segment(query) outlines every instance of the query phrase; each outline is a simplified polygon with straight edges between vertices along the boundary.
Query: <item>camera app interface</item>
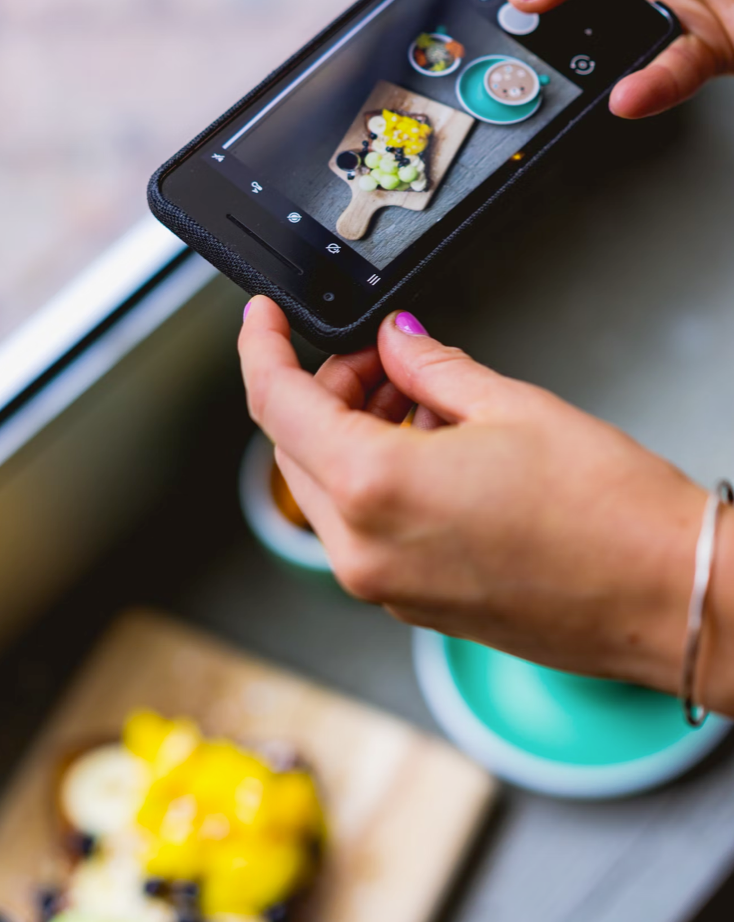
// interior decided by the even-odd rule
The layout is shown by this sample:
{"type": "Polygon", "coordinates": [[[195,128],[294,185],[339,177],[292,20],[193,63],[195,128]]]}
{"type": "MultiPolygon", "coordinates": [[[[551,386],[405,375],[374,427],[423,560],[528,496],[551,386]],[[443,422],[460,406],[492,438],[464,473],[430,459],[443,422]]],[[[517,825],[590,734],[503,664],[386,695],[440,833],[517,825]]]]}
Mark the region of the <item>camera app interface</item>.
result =
{"type": "Polygon", "coordinates": [[[399,256],[511,158],[521,159],[523,146],[582,94],[579,87],[522,46],[522,36],[537,27],[537,16],[519,14],[508,4],[478,0],[444,0],[440,2],[386,0],[331,48],[271,105],[233,133],[208,160],[265,205],[266,190],[276,191],[267,204],[299,234],[340,259],[349,251],[374,272],[363,279],[370,284],[399,256]],[[234,156],[239,167],[224,164],[234,156]]]}

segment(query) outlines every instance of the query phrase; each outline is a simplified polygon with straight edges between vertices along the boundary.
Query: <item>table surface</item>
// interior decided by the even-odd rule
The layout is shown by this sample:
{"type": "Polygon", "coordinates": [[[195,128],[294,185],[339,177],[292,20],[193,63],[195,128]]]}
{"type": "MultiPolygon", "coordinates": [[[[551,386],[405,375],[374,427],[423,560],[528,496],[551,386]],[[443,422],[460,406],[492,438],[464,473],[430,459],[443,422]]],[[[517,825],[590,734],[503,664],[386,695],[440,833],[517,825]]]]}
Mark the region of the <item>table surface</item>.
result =
{"type": "MultiPolygon", "coordinates": [[[[734,468],[734,431],[731,421],[734,272],[731,205],[734,200],[734,80],[718,82],[676,116],[647,125],[615,126],[617,148],[589,143],[578,146],[578,158],[515,210],[510,225],[498,236],[477,240],[426,305],[425,319],[432,332],[465,348],[500,371],[528,378],[609,419],[707,484],[734,468]]],[[[435,728],[418,690],[412,670],[409,630],[378,610],[346,598],[332,582],[283,567],[259,548],[245,529],[235,503],[234,483],[244,440],[241,397],[234,357],[220,401],[202,413],[193,450],[164,504],[147,524],[0,659],[0,770],[7,773],[39,725],[52,699],[115,610],[132,603],[160,604],[234,642],[393,711],[426,728],[435,728]]],[[[509,789],[445,915],[456,922],[676,922],[692,918],[734,864],[734,752],[729,744],[706,767],[667,789],[617,804],[568,804],[509,789]]],[[[700,920],[724,918],[720,899],[700,920]]]]}

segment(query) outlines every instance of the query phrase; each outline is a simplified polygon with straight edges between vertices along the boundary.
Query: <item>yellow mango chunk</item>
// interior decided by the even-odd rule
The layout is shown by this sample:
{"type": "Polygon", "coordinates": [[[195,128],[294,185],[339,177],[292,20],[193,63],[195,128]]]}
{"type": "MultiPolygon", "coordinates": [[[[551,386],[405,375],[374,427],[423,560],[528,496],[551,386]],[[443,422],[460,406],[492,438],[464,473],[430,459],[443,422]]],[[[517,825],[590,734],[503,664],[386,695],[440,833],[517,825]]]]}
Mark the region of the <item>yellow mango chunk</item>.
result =
{"type": "Polygon", "coordinates": [[[272,833],[282,836],[293,836],[297,838],[319,838],[324,832],[324,819],[314,779],[307,772],[289,772],[275,777],[272,795],[268,801],[269,823],[272,833]]]}
{"type": "Polygon", "coordinates": [[[151,764],[156,777],[161,777],[186,760],[201,742],[201,735],[195,723],[187,719],[168,720],[151,711],[139,710],[132,713],[127,719],[123,728],[122,739],[124,745],[129,751],[151,764]]]}
{"type": "Polygon", "coordinates": [[[202,909],[205,916],[221,913],[257,916],[272,906],[282,902],[292,895],[309,878],[311,859],[307,852],[296,843],[267,841],[249,842],[225,842],[210,851],[202,886],[202,909]]]}
{"type": "Polygon", "coordinates": [[[421,153],[427,148],[432,131],[431,126],[410,117],[388,110],[383,110],[383,117],[386,123],[384,138],[387,146],[401,148],[407,156],[415,156],[421,153]]]}
{"type": "Polygon", "coordinates": [[[144,857],[144,866],[148,875],[169,880],[196,880],[200,874],[203,861],[201,844],[195,836],[182,842],[173,842],[160,839],[152,839],[144,857]]]}

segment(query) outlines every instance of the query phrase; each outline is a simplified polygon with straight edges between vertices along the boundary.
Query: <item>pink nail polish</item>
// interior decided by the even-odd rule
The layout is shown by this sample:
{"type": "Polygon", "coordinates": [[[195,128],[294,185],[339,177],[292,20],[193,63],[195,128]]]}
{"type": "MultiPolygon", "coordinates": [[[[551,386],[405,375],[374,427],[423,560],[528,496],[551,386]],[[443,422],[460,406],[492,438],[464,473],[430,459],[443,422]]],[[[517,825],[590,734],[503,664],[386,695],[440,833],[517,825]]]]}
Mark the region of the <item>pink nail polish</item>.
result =
{"type": "Polygon", "coordinates": [[[410,335],[428,335],[427,330],[414,315],[408,312],[400,312],[395,319],[395,324],[401,331],[410,335]]]}
{"type": "Polygon", "coordinates": [[[243,324],[244,322],[250,309],[252,302],[253,301],[249,301],[246,305],[244,309],[243,316],[243,324]]]}

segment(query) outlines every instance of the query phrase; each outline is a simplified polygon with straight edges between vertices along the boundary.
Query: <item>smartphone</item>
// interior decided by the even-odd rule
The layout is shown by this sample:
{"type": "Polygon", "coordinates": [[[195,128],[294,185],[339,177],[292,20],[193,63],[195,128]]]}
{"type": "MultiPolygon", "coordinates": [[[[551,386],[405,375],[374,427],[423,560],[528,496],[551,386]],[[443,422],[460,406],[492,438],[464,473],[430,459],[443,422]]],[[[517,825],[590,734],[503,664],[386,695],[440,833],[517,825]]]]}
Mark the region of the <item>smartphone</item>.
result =
{"type": "Polygon", "coordinates": [[[466,240],[478,220],[603,99],[622,76],[647,62],[681,32],[676,18],[663,4],[637,0],[572,0],[541,16],[520,13],[502,0],[361,0],[155,173],[149,185],[149,206],[164,224],[248,292],[268,294],[281,304],[295,328],[314,344],[331,352],[346,352],[369,343],[382,316],[408,303],[440,268],[446,251],[466,240]]]}

